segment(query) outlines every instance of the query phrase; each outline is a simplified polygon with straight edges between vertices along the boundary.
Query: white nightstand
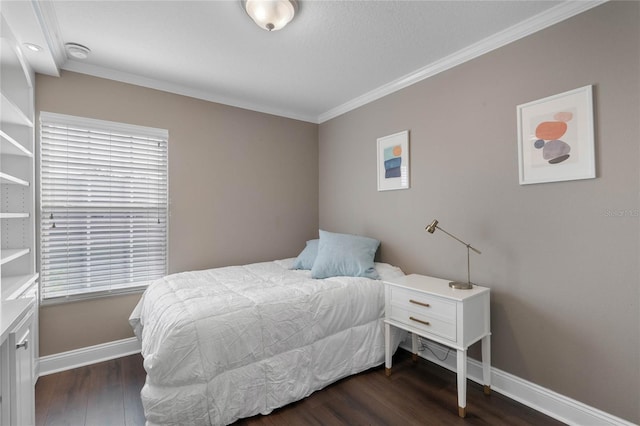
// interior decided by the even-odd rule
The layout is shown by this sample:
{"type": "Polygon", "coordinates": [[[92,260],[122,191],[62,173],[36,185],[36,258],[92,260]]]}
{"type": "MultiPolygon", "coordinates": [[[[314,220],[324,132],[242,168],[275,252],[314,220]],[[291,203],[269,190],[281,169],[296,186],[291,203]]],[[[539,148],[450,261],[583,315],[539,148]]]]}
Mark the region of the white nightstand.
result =
{"type": "Polygon", "coordinates": [[[416,274],[411,274],[385,282],[385,366],[387,375],[391,375],[391,364],[390,327],[394,326],[412,332],[412,352],[416,358],[418,350],[418,336],[437,342],[457,350],[457,368],[458,412],[460,417],[466,417],[467,348],[474,343],[482,339],[482,356],[484,391],[486,395],[490,393],[490,289],[475,285],[470,290],[456,290],[449,287],[450,281],[416,274]]]}

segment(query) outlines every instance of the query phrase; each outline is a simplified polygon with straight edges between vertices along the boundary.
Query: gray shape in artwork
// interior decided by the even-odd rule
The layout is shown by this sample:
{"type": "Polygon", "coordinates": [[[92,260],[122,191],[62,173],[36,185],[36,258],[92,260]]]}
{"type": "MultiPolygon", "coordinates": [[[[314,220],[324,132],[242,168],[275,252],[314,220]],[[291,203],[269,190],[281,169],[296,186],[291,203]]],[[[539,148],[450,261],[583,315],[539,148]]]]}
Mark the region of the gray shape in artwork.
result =
{"type": "Polygon", "coordinates": [[[568,158],[568,155],[572,148],[566,143],[560,140],[551,140],[544,145],[543,151],[542,155],[545,160],[553,160],[560,157],[567,156],[565,159],[568,158]]]}
{"type": "Polygon", "coordinates": [[[571,155],[567,154],[559,157],[557,157],[548,161],[551,164],[557,164],[562,162],[569,158],[570,156],[571,155]]]}

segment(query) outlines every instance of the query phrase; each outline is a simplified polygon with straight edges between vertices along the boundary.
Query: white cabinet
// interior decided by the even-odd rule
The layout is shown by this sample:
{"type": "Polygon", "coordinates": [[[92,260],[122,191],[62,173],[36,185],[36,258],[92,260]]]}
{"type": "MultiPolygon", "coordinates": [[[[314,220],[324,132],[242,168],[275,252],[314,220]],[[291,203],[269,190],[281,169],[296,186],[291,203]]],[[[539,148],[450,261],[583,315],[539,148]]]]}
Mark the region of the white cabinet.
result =
{"type": "Polygon", "coordinates": [[[467,348],[477,341],[482,341],[482,355],[484,390],[488,395],[490,387],[490,288],[474,285],[472,289],[458,290],[449,287],[449,281],[416,274],[412,274],[385,281],[385,360],[386,374],[391,375],[391,362],[390,327],[397,327],[412,332],[412,351],[415,359],[418,349],[418,336],[440,343],[457,351],[458,412],[460,417],[466,417],[467,348]]]}
{"type": "Polygon", "coordinates": [[[35,403],[33,375],[34,349],[32,331],[33,321],[33,313],[25,317],[21,323],[10,334],[7,342],[8,346],[9,361],[10,397],[11,401],[10,410],[10,425],[33,425],[35,422],[35,403]]]}
{"type": "Polygon", "coordinates": [[[38,371],[38,276],[35,259],[35,176],[34,153],[35,141],[34,124],[35,120],[33,83],[35,75],[27,62],[9,24],[2,13],[2,2],[0,2],[0,398],[0,425],[29,425],[34,423],[34,386],[38,371]]]}
{"type": "Polygon", "coordinates": [[[14,299],[14,303],[5,305],[0,321],[3,327],[2,342],[0,349],[0,425],[17,425],[26,426],[35,424],[34,365],[36,347],[33,343],[36,338],[34,334],[34,319],[36,315],[36,304],[33,298],[14,299]]]}

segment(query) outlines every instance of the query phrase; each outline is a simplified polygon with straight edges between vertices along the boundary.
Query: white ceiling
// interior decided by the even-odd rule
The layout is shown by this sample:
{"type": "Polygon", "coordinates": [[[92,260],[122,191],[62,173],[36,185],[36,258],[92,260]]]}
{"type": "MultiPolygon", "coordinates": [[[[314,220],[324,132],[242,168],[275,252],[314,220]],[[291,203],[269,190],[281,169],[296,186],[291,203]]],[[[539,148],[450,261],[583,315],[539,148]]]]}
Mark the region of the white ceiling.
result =
{"type": "Polygon", "coordinates": [[[40,26],[38,35],[32,21],[12,17],[14,31],[22,42],[32,41],[47,47],[45,53],[26,53],[36,71],[55,75],[60,68],[118,80],[245,108],[313,122],[322,122],[363,104],[593,7],[602,1],[353,1],[300,0],[298,13],[292,22],[282,30],[269,33],[257,27],[242,9],[240,0],[200,1],[55,1],[36,0],[18,5],[3,0],[3,13],[18,15],[30,8],[40,26]],[[67,42],[79,43],[92,49],[89,58],[83,61],[68,60],[61,46],[67,42]]]}

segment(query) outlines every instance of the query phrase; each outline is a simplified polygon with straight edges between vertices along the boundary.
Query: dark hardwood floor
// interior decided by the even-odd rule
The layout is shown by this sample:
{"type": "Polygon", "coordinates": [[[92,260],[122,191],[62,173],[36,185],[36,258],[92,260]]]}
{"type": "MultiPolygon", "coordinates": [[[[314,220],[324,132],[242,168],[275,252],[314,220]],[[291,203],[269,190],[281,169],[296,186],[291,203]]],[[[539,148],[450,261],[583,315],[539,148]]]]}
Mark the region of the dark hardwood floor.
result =
{"type": "Polygon", "coordinates": [[[140,398],[140,391],[144,383],[146,374],[142,365],[142,356],[137,354],[117,359],[41,377],[37,381],[35,393],[36,404],[36,426],[49,425],[90,426],[123,425],[131,426],[146,424],[140,398]]]}
{"type": "MultiPolygon", "coordinates": [[[[457,416],[456,377],[454,373],[422,359],[414,363],[407,351],[399,350],[395,357],[392,377],[386,377],[381,367],[344,379],[302,400],[277,410],[267,416],[258,416],[238,421],[237,425],[475,425],[532,425],[539,426],[564,424],[494,392],[489,396],[485,396],[480,385],[468,382],[467,417],[463,419],[457,416]]],[[[93,426],[112,425],[145,425],[139,394],[144,383],[145,375],[140,354],[114,360],[72,370],[41,377],[36,386],[36,425],[89,425],[93,426]]]]}

